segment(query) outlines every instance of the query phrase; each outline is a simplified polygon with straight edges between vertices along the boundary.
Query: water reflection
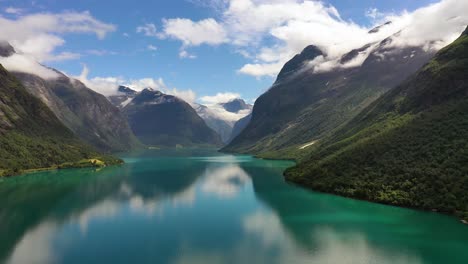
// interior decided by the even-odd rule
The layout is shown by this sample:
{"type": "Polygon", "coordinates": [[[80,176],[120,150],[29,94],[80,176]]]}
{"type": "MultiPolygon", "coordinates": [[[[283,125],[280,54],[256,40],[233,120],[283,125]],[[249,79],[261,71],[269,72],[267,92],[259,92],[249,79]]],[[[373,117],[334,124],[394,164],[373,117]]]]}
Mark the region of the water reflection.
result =
{"type": "Polygon", "coordinates": [[[247,156],[233,156],[203,152],[190,153],[190,158],[178,151],[170,157],[156,153],[139,153],[126,158],[127,164],[121,167],[105,169],[101,171],[79,170],[41,173],[9,180],[0,184],[0,197],[5,201],[0,211],[0,230],[4,236],[0,242],[0,262],[15,263],[301,263],[444,263],[451,256],[450,263],[465,263],[468,258],[464,249],[468,244],[468,233],[449,218],[407,210],[376,205],[320,194],[312,193],[285,183],[280,173],[292,163],[285,162],[257,160],[247,156]],[[433,243],[428,238],[443,239],[444,245],[433,243]],[[445,233],[431,230],[441,225],[445,226],[445,233]]]}

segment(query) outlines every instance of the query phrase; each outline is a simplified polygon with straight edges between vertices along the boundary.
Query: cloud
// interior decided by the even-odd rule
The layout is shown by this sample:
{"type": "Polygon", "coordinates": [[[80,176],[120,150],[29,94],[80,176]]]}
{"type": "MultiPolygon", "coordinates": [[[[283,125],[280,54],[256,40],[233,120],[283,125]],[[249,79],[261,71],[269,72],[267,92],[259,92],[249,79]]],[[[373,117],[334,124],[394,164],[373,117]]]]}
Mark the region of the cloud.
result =
{"type": "Polygon", "coordinates": [[[55,49],[65,44],[65,41],[61,35],[70,33],[79,34],[94,34],[100,39],[104,38],[107,34],[116,30],[114,25],[104,23],[96,19],[88,12],[64,12],[60,13],[48,13],[30,14],[11,19],[0,16],[0,41],[6,41],[12,44],[18,52],[30,57],[41,63],[43,62],[70,59],[75,59],[79,57],[77,53],[66,52],[58,54],[54,53],[55,49]]]}
{"type": "Polygon", "coordinates": [[[187,103],[192,104],[194,103],[197,97],[195,92],[192,90],[191,89],[187,90],[179,90],[175,88],[167,88],[163,89],[163,92],[176,96],[182,99],[187,102],[187,103]]]}
{"type": "Polygon", "coordinates": [[[47,59],[48,62],[70,60],[77,59],[81,57],[82,55],[78,53],[68,52],[61,52],[61,53],[51,56],[47,59]]]}
{"type": "Polygon", "coordinates": [[[228,44],[237,51],[241,50],[245,57],[252,61],[241,67],[237,72],[258,77],[276,75],[284,64],[296,54],[300,52],[307,46],[312,44],[317,46],[327,54],[322,61],[324,69],[336,63],[337,59],[346,53],[370,43],[378,42],[401,31],[400,35],[395,37],[393,45],[404,46],[424,45],[428,48],[438,49],[451,42],[461,33],[468,23],[468,1],[450,0],[444,0],[418,9],[413,12],[403,11],[398,14],[392,13],[384,13],[372,7],[363,15],[370,19],[371,27],[364,26],[342,19],[338,10],[334,7],[321,1],[301,0],[283,0],[279,1],[253,0],[224,0],[220,1],[206,0],[191,0],[197,4],[211,8],[216,12],[215,18],[208,18],[197,21],[183,18],[168,19],[163,21],[163,34],[167,37],[180,40],[184,47],[189,46],[228,44]],[[382,28],[377,33],[369,34],[369,30],[386,21],[394,22],[382,28]]]}
{"type": "Polygon", "coordinates": [[[222,26],[215,20],[211,18],[206,19],[195,22],[189,19],[176,18],[174,19],[167,19],[163,21],[163,37],[171,38],[176,39],[182,41],[184,46],[198,46],[202,44],[214,45],[218,45],[227,42],[227,34],[222,26]]]}
{"type": "Polygon", "coordinates": [[[85,65],[83,65],[83,69],[80,75],[73,77],[80,81],[84,84],[89,88],[103,95],[108,96],[117,94],[118,85],[122,85],[125,81],[122,77],[96,77],[89,79],[89,75],[90,69],[85,65]]]}
{"type": "Polygon", "coordinates": [[[118,53],[114,51],[105,50],[101,50],[93,49],[91,50],[87,50],[86,53],[90,55],[100,56],[113,55],[117,55],[118,53]]]}
{"type": "Polygon", "coordinates": [[[184,49],[180,51],[179,56],[180,58],[184,58],[193,59],[197,58],[197,56],[193,54],[191,54],[185,50],[184,49]]]}
{"type": "Polygon", "coordinates": [[[225,103],[230,101],[241,97],[240,94],[236,93],[227,92],[223,93],[217,93],[216,95],[212,96],[204,96],[200,98],[200,101],[204,104],[208,105],[212,105],[216,104],[225,103]]]}
{"type": "Polygon", "coordinates": [[[156,46],[152,45],[148,45],[147,48],[148,50],[153,51],[157,51],[158,49],[156,46]]]}
{"type": "Polygon", "coordinates": [[[188,90],[180,90],[176,88],[171,88],[167,87],[162,78],[155,79],[153,78],[129,79],[122,77],[109,76],[107,77],[97,77],[89,78],[90,69],[85,65],[83,65],[82,73],[78,76],[73,77],[80,81],[84,84],[89,88],[97,92],[106,96],[109,96],[118,94],[118,87],[121,85],[129,87],[134,90],[141,91],[146,88],[152,88],[160,91],[164,93],[176,96],[184,100],[189,103],[193,103],[196,99],[196,93],[190,89],[188,90]]]}
{"type": "Polygon", "coordinates": [[[147,24],[140,26],[137,27],[136,31],[137,33],[141,33],[145,35],[145,36],[152,37],[158,37],[159,35],[157,31],[156,25],[152,23],[147,23],[147,24]]]}
{"type": "Polygon", "coordinates": [[[19,15],[23,13],[24,11],[24,10],[20,8],[8,7],[4,9],[4,12],[8,14],[19,15]]]}
{"type": "Polygon", "coordinates": [[[278,74],[279,70],[284,64],[283,62],[277,62],[275,63],[266,63],[252,64],[248,64],[244,65],[241,69],[238,70],[239,73],[245,74],[257,77],[268,76],[274,77],[274,76],[278,74]]]}
{"type": "Polygon", "coordinates": [[[386,17],[388,15],[384,13],[379,11],[377,8],[370,8],[366,11],[365,15],[369,18],[373,20],[371,21],[375,21],[380,20],[386,17]]]}
{"type": "Polygon", "coordinates": [[[54,71],[48,68],[43,66],[33,59],[27,56],[20,54],[15,54],[7,58],[3,57],[0,57],[0,62],[4,67],[10,71],[15,72],[22,72],[36,75],[44,79],[54,79],[60,76],[54,71]]]}

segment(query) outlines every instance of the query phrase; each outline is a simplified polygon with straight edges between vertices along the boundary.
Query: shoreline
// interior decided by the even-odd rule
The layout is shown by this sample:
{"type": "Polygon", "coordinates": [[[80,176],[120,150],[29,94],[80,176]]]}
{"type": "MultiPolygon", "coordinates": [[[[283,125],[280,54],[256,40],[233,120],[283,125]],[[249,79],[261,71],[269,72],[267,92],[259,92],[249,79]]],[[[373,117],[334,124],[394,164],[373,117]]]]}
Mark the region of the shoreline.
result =
{"type": "Polygon", "coordinates": [[[458,220],[461,224],[468,225],[468,220],[458,216],[456,214],[442,211],[438,209],[426,209],[417,207],[405,206],[404,205],[388,203],[375,201],[370,199],[364,199],[351,196],[346,196],[331,192],[320,191],[310,187],[306,184],[302,184],[301,182],[288,179],[284,172],[282,177],[289,183],[304,189],[324,194],[333,195],[339,197],[361,201],[377,204],[396,207],[401,208],[413,210],[421,212],[432,213],[449,216],[454,218],[458,220]]]}
{"type": "Polygon", "coordinates": [[[12,173],[8,173],[8,169],[6,170],[0,171],[0,179],[5,178],[9,178],[26,175],[35,173],[39,172],[52,171],[64,170],[69,169],[92,168],[102,168],[111,166],[120,165],[124,164],[124,161],[120,159],[116,160],[108,164],[98,159],[89,159],[87,160],[83,160],[78,162],[70,163],[64,163],[60,165],[54,165],[50,167],[40,168],[25,169],[16,171],[12,173]],[[6,172],[9,174],[2,174],[6,172]]]}

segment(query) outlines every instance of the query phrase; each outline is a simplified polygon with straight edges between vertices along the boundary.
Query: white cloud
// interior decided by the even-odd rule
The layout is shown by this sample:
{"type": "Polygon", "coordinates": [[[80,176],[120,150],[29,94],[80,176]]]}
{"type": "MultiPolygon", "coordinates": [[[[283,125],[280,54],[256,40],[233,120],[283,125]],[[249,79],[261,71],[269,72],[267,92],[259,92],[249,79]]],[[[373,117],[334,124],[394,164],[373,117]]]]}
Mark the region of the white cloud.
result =
{"type": "Polygon", "coordinates": [[[214,45],[218,45],[227,42],[227,34],[224,29],[222,25],[215,20],[211,18],[206,19],[195,22],[189,19],[176,18],[174,19],[168,19],[163,21],[163,32],[164,32],[162,36],[179,40],[183,42],[184,46],[198,46],[202,44],[214,45]]]}
{"type": "Polygon", "coordinates": [[[18,15],[22,14],[24,11],[23,9],[19,8],[12,7],[8,7],[4,9],[4,12],[9,14],[18,15]]]}
{"type": "Polygon", "coordinates": [[[17,51],[41,63],[48,61],[52,61],[68,59],[75,59],[79,57],[78,53],[65,52],[58,54],[54,53],[55,49],[65,44],[65,41],[61,35],[69,33],[82,34],[95,34],[98,38],[102,39],[110,32],[115,31],[116,27],[113,25],[104,23],[96,19],[88,12],[63,12],[61,13],[49,13],[31,14],[18,17],[14,19],[10,19],[0,16],[0,41],[5,41],[11,43],[17,51]]]}
{"type": "Polygon", "coordinates": [[[182,49],[179,54],[179,57],[182,58],[193,59],[197,58],[197,56],[186,51],[187,50],[182,49]]]}
{"type": "Polygon", "coordinates": [[[450,0],[442,0],[438,3],[423,7],[413,12],[404,11],[399,14],[390,13],[386,14],[374,8],[369,9],[363,16],[367,16],[373,23],[371,27],[362,26],[350,21],[343,20],[336,8],[321,1],[301,0],[276,0],[272,1],[260,0],[224,0],[220,1],[204,0],[192,1],[213,8],[217,14],[217,19],[209,18],[197,21],[181,18],[164,20],[164,35],[182,41],[183,46],[216,45],[227,43],[244,54],[246,58],[252,57],[252,61],[240,68],[240,73],[256,76],[273,76],[277,74],[285,62],[311,44],[316,45],[326,53],[322,63],[328,63],[321,68],[330,67],[339,57],[353,49],[360,48],[366,44],[380,41],[400,31],[400,35],[392,44],[402,46],[425,45],[429,48],[437,49],[447,44],[453,40],[461,33],[468,23],[468,1],[450,0]],[[385,21],[392,21],[393,23],[381,28],[377,33],[369,34],[369,30],[385,21]]]}
{"type": "Polygon", "coordinates": [[[366,11],[365,15],[369,18],[373,20],[371,21],[375,21],[380,20],[386,17],[388,15],[384,13],[379,11],[377,8],[370,8],[366,11]]]}
{"type": "Polygon", "coordinates": [[[147,24],[140,26],[137,27],[136,31],[137,33],[141,33],[145,35],[145,36],[152,37],[158,37],[158,34],[157,29],[155,24],[151,23],[147,23],[147,24]]]}
{"type": "Polygon", "coordinates": [[[195,92],[192,90],[191,89],[187,90],[179,90],[175,88],[167,88],[163,89],[163,92],[176,96],[182,99],[190,104],[192,104],[195,102],[196,98],[197,97],[195,92]]]}
{"type": "Polygon", "coordinates": [[[278,74],[279,70],[284,64],[282,61],[281,62],[271,63],[245,64],[238,72],[240,73],[249,75],[257,77],[268,76],[274,77],[274,76],[278,74]]]}
{"type": "Polygon", "coordinates": [[[218,93],[212,96],[203,96],[199,98],[200,103],[208,107],[208,109],[198,109],[197,105],[194,105],[194,108],[199,110],[199,114],[214,117],[228,122],[233,126],[235,122],[251,113],[251,109],[242,110],[236,113],[229,112],[220,104],[226,103],[234,99],[241,98],[241,95],[237,93],[226,92],[224,93],[218,93]]]}
{"type": "Polygon", "coordinates": [[[15,54],[7,58],[3,57],[0,57],[0,62],[4,67],[10,71],[15,72],[23,72],[36,75],[42,78],[47,79],[52,79],[60,76],[54,71],[48,68],[43,66],[33,59],[27,56],[20,54],[15,54]]]}
{"type": "Polygon", "coordinates": [[[148,50],[153,51],[157,51],[158,49],[156,46],[152,45],[148,45],[147,48],[148,50]]]}
{"type": "Polygon", "coordinates": [[[85,65],[83,65],[83,70],[80,76],[75,76],[76,79],[80,81],[89,88],[97,92],[106,96],[117,94],[117,90],[119,85],[123,84],[125,81],[122,77],[95,77],[88,80],[89,72],[89,68],[85,65]]]}
{"type": "Polygon", "coordinates": [[[171,88],[167,87],[162,78],[155,79],[153,78],[129,79],[122,77],[108,76],[110,77],[97,77],[89,78],[90,69],[85,65],[83,65],[83,69],[81,75],[73,77],[80,81],[88,87],[101,94],[108,96],[114,95],[118,94],[118,87],[121,85],[129,87],[134,90],[141,91],[146,88],[150,88],[161,91],[161,92],[179,97],[189,103],[193,103],[196,99],[196,93],[190,89],[188,90],[180,90],[176,88],[171,88]]]}
{"type": "Polygon", "coordinates": [[[200,99],[202,103],[207,105],[211,105],[229,102],[230,101],[241,97],[240,94],[236,93],[226,92],[224,93],[217,93],[216,95],[212,96],[204,96],[200,98],[200,99]]]}
{"type": "Polygon", "coordinates": [[[86,53],[91,55],[100,56],[113,55],[117,55],[118,53],[114,51],[105,50],[101,50],[93,49],[91,50],[87,50],[86,53]]]}
{"type": "Polygon", "coordinates": [[[56,61],[60,61],[77,59],[81,57],[81,54],[77,53],[69,52],[61,52],[61,53],[51,56],[46,60],[49,62],[56,61]]]}

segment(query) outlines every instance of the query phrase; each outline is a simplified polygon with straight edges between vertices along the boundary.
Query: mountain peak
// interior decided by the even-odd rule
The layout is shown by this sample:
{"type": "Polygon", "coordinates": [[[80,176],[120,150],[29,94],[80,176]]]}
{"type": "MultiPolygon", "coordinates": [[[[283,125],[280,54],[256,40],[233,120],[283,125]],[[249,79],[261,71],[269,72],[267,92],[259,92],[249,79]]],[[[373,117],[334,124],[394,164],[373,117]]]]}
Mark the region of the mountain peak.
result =
{"type": "Polygon", "coordinates": [[[468,25],[467,27],[463,33],[462,35],[468,35],[468,25]]]}
{"type": "Polygon", "coordinates": [[[11,44],[7,42],[0,42],[0,57],[8,57],[16,53],[16,52],[13,46],[9,45],[11,44]]]}
{"type": "Polygon", "coordinates": [[[279,82],[278,81],[283,79],[292,73],[296,72],[297,71],[303,67],[305,63],[314,59],[319,56],[324,55],[324,54],[317,46],[313,45],[309,45],[299,54],[298,54],[291,59],[291,60],[286,63],[278,75],[277,80],[275,81],[279,82]]]}
{"type": "Polygon", "coordinates": [[[127,95],[134,95],[138,92],[128,87],[124,86],[122,86],[122,85],[118,87],[118,92],[123,93],[127,95]]]}
{"type": "Polygon", "coordinates": [[[381,29],[384,27],[392,24],[392,21],[389,21],[372,29],[367,33],[371,34],[378,33],[380,30],[381,29]]]}
{"type": "Polygon", "coordinates": [[[163,93],[160,91],[150,88],[146,88],[137,94],[131,102],[130,104],[138,105],[141,104],[153,104],[172,103],[178,101],[182,101],[182,100],[172,95],[168,95],[163,93]]]}
{"type": "Polygon", "coordinates": [[[228,102],[219,104],[227,111],[233,113],[237,113],[242,110],[252,109],[251,108],[253,107],[251,105],[247,104],[244,100],[240,98],[235,98],[237,99],[233,99],[228,102]]]}

